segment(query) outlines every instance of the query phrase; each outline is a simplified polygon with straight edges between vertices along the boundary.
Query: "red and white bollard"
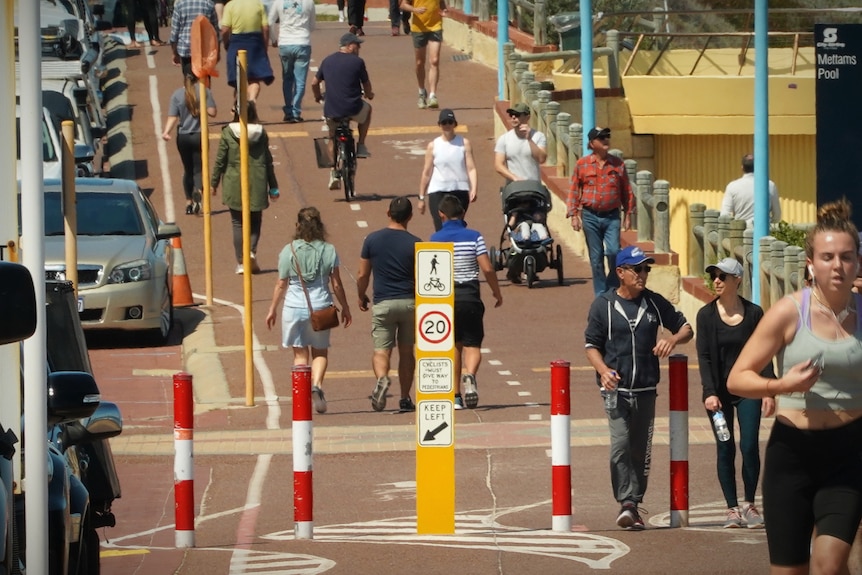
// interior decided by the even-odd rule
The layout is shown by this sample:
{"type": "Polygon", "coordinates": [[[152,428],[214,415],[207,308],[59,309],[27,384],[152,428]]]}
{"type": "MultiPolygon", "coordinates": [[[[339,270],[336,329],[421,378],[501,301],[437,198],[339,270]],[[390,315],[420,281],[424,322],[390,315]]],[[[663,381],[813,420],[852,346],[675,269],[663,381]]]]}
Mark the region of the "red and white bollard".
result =
{"type": "Polygon", "coordinates": [[[292,367],[293,417],[292,426],[293,446],[295,539],[313,539],[313,486],[312,475],[313,435],[311,386],[311,368],[305,364],[292,367]]]}
{"type": "Polygon", "coordinates": [[[570,362],[561,360],[551,362],[551,447],[552,469],[552,530],[556,532],[570,532],[572,527],[571,451],[570,428],[571,399],[570,394],[570,362]]]}
{"type": "Polygon", "coordinates": [[[689,522],[689,474],[688,451],[689,442],[688,425],[688,370],[687,355],[676,354],[669,357],[669,424],[670,446],[670,527],[687,527],[689,522]]]}
{"type": "Polygon", "coordinates": [[[174,397],[174,438],[175,450],[174,473],[175,507],[175,547],[180,548],[195,547],[193,459],[193,435],[194,419],[193,396],[193,378],[191,374],[180,372],[173,375],[174,397]]]}

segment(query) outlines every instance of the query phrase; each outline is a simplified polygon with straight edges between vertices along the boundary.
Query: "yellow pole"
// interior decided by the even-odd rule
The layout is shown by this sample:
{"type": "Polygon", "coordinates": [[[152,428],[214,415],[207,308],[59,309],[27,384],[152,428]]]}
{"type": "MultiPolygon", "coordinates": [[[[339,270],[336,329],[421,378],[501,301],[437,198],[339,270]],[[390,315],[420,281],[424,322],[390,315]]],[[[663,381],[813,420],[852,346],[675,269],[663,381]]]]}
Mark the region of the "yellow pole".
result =
{"type": "Polygon", "coordinates": [[[72,282],[76,295],[78,286],[77,257],[77,229],[75,179],[76,168],[74,154],[74,122],[65,119],[62,123],[62,135],[63,139],[62,152],[62,189],[65,241],[66,280],[72,282]]]}
{"type": "Polygon", "coordinates": [[[238,71],[237,76],[237,94],[239,102],[240,118],[240,164],[242,211],[243,257],[244,307],[244,338],[245,360],[246,406],[254,406],[254,394],[252,304],[251,260],[250,255],[250,229],[251,223],[249,193],[248,151],[247,54],[246,50],[239,50],[237,56],[238,71]]]}
{"type": "Polygon", "coordinates": [[[209,135],[205,78],[200,78],[199,83],[199,97],[200,109],[199,114],[201,125],[202,196],[202,207],[204,214],[205,266],[206,306],[213,306],[213,281],[212,258],[212,231],[211,208],[211,190],[209,172],[209,135]]]}

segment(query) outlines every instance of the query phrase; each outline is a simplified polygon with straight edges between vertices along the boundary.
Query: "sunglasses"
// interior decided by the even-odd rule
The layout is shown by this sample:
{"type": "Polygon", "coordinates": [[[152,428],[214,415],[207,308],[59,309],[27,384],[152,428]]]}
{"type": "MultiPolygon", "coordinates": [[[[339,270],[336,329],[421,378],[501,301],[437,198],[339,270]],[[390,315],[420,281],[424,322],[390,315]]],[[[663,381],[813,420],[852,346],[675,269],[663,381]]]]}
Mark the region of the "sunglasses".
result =
{"type": "Polygon", "coordinates": [[[527,112],[523,113],[509,113],[508,115],[511,117],[523,117],[531,115],[527,112]]]}
{"type": "Polygon", "coordinates": [[[451,125],[455,125],[456,122],[453,120],[444,120],[438,123],[442,126],[451,125]]]}
{"type": "Polygon", "coordinates": [[[610,137],[611,136],[600,136],[595,139],[597,139],[601,141],[609,141],[610,137]]]}
{"type": "Polygon", "coordinates": [[[713,282],[717,279],[718,279],[723,282],[725,282],[727,278],[730,274],[728,274],[724,272],[716,273],[715,271],[711,271],[713,272],[710,272],[710,277],[713,282]]]}
{"type": "Polygon", "coordinates": [[[630,270],[637,274],[644,272],[648,273],[651,272],[651,266],[644,264],[640,264],[636,266],[625,266],[624,269],[630,270]]]}

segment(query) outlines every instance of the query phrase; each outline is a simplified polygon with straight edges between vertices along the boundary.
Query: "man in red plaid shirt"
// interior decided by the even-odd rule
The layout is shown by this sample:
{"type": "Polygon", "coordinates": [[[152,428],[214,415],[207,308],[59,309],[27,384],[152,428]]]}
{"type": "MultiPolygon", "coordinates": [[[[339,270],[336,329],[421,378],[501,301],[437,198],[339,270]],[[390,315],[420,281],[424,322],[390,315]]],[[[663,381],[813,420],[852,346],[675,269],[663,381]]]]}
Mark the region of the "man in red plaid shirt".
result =
{"type": "Polygon", "coordinates": [[[594,291],[596,295],[619,285],[615,270],[615,260],[620,247],[621,216],[623,230],[631,229],[631,216],[635,209],[635,198],[622,160],[609,154],[610,128],[595,127],[589,131],[588,136],[591,153],[580,158],[573,172],[571,188],[567,198],[567,215],[575,232],[583,229],[591,265],[594,291]]]}

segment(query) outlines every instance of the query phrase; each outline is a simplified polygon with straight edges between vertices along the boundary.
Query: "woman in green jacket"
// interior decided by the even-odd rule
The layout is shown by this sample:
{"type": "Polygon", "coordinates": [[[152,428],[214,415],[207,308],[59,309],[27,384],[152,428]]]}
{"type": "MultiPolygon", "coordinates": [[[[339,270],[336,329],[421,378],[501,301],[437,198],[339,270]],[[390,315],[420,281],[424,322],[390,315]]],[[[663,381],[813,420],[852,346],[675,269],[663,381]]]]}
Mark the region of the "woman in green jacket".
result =
{"type": "MultiPolygon", "coordinates": [[[[255,103],[248,103],[248,153],[249,201],[251,216],[251,265],[252,273],[260,272],[256,259],[256,253],[261,231],[262,211],[269,206],[269,200],[278,200],[279,192],[273,165],[273,160],[269,147],[268,136],[262,125],[258,123],[255,103]]],[[[242,205],[240,167],[240,128],[238,112],[234,113],[234,121],[223,128],[211,180],[212,194],[217,194],[219,183],[223,180],[222,202],[230,209],[233,232],[233,242],[237,264],[235,273],[243,274],[243,252],[242,205]]]]}

